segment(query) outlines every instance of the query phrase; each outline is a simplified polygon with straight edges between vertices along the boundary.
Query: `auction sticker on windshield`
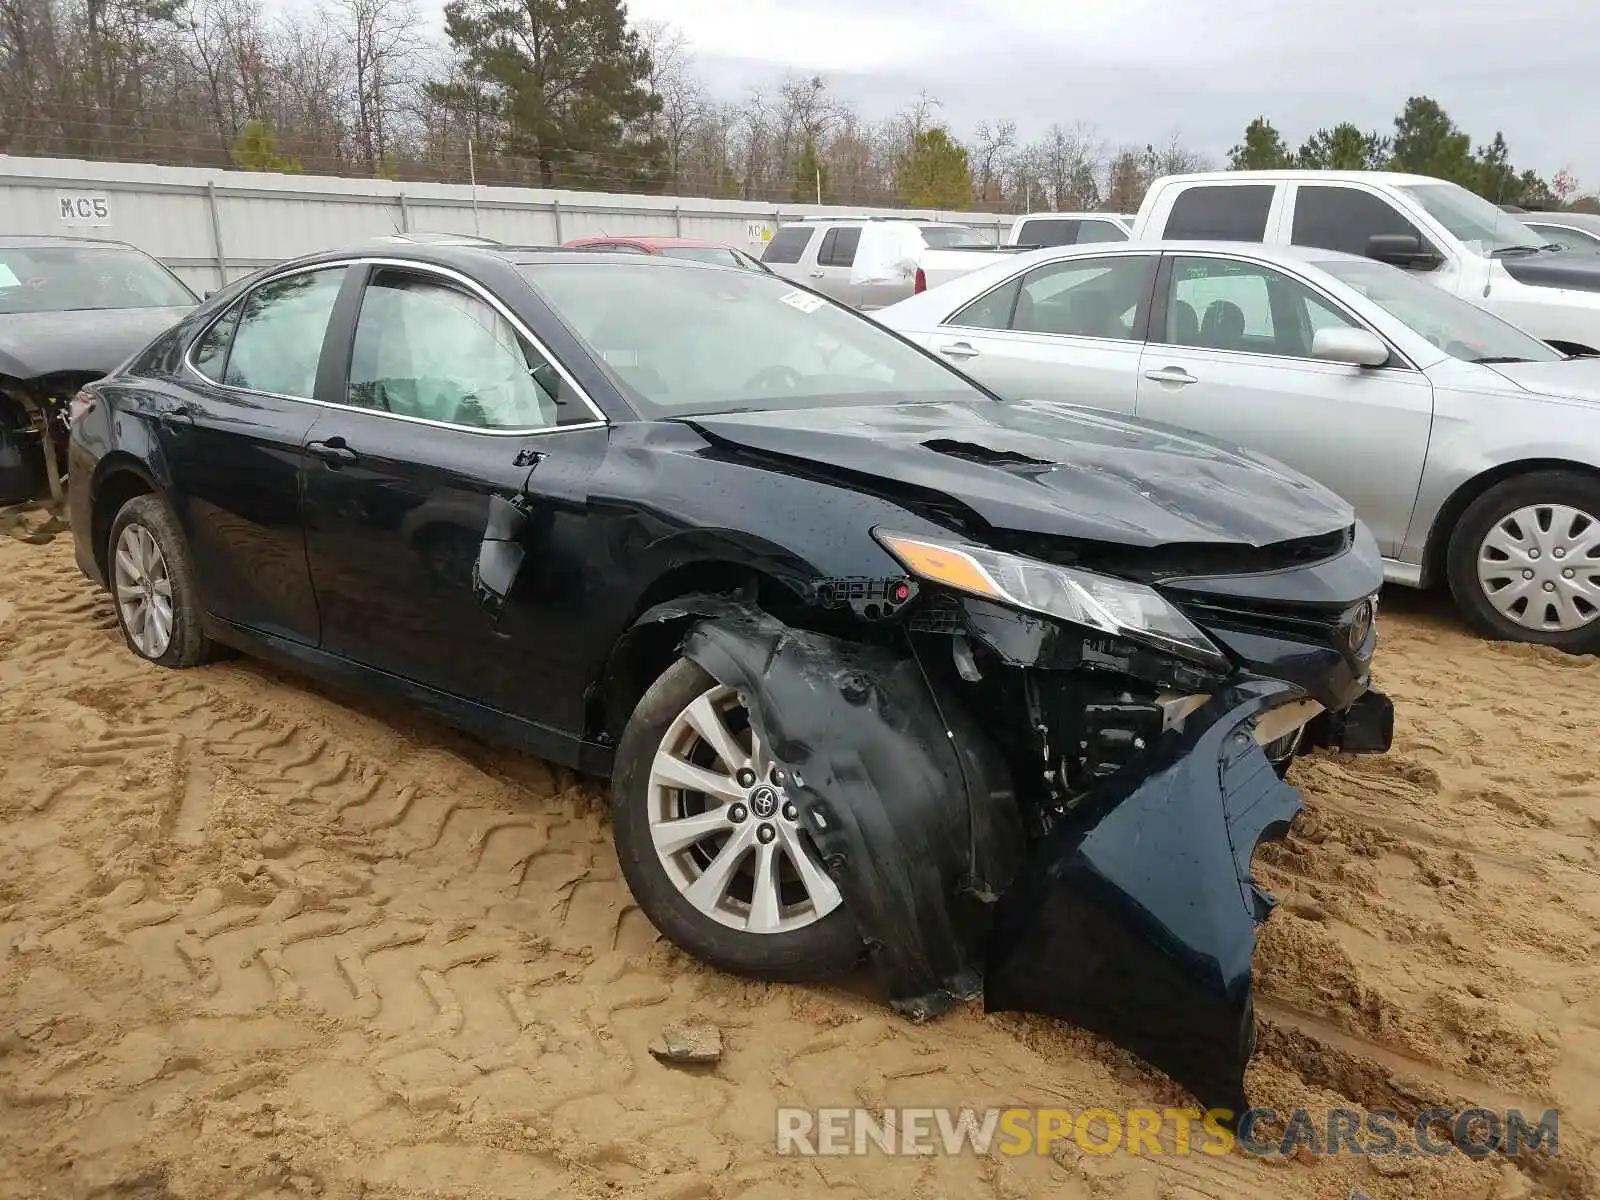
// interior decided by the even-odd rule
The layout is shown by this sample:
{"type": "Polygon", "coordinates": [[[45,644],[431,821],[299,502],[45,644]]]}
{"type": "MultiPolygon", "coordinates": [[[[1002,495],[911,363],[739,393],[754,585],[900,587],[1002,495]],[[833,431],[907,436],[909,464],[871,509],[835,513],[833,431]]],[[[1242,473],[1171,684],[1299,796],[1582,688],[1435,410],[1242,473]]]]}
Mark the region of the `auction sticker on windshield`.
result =
{"type": "Polygon", "coordinates": [[[805,313],[811,313],[826,305],[826,300],[819,296],[800,291],[793,291],[781,297],[782,302],[790,305],[805,313]]]}
{"type": "Polygon", "coordinates": [[[8,266],[0,262],[0,287],[6,288],[20,286],[20,280],[8,266]]]}

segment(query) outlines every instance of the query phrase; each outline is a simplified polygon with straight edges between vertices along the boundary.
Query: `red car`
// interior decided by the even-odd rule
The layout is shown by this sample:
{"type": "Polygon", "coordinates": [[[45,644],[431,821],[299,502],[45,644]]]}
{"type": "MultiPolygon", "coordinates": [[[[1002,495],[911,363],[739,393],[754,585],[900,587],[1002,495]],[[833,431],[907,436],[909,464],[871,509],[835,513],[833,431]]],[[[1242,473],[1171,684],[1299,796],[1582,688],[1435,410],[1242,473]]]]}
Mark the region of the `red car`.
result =
{"type": "Polygon", "coordinates": [[[644,236],[636,237],[604,237],[575,239],[564,244],[568,248],[661,255],[668,257],[732,266],[772,273],[768,267],[749,254],[721,243],[693,238],[644,236]]]}

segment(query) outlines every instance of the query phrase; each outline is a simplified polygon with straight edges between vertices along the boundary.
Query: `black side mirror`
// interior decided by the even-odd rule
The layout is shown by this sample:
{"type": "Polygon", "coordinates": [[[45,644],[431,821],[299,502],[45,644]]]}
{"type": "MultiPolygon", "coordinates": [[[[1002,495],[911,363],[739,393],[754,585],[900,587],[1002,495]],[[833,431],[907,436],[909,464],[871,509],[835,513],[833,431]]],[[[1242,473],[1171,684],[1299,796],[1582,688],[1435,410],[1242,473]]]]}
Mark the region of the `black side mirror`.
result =
{"type": "Polygon", "coordinates": [[[1366,245],[1366,257],[1405,269],[1417,269],[1428,270],[1440,265],[1442,259],[1430,249],[1424,248],[1418,236],[1410,234],[1383,234],[1370,236],[1366,245]]]}

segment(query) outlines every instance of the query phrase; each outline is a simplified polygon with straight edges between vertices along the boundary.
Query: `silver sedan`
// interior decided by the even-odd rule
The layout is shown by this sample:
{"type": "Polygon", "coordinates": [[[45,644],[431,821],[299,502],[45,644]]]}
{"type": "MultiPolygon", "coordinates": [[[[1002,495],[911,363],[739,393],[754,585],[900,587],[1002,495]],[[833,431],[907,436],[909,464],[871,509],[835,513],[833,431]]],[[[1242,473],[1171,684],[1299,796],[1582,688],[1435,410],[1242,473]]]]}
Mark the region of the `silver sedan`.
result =
{"type": "Polygon", "coordinates": [[[1046,250],[1020,255],[876,312],[873,317],[931,349],[1004,397],[1056,400],[1113,410],[1197,431],[1278,459],[1338,491],[1353,504],[1381,544],[1390,582],[1416,588],[1446,580],[1465,616],[1489,636],[1549,644],[1573,652],[1600,652],[1600,358],[1567,358],[1524,331],[1397,268],[1329,251],[1233,244],[1155,242],[1046,250]]]}

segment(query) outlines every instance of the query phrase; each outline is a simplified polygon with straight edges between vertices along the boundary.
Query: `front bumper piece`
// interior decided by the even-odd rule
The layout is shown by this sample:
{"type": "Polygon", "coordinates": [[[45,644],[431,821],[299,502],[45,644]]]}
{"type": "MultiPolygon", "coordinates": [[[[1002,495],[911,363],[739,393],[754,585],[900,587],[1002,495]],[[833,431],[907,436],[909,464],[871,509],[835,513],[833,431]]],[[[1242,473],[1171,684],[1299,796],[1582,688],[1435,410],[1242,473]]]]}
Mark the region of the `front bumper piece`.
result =
{"type": "Polygon", "coordinates": [[[1186,720],[1182,730],[1165,744],[1156,765],[1110,778],[1054,826],[998,905],[989,945],[984,1001],[990,1011],[1024,1010],[1062,1017],[1125,1046],[1193,1092],[1209,1108],[1245,1111],[1244,1071],[1255,1040],[1251,974],[1256,929],[1275,903],[1251,878],[1251,859],[1260,841],[1283,836],[1302,807],[1298,790],[1280,780],[1253,733],[1256,720],[1284,700],[1285,686],[1253,681],[1218,694],[1186,720]]]}

